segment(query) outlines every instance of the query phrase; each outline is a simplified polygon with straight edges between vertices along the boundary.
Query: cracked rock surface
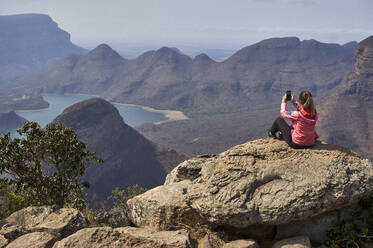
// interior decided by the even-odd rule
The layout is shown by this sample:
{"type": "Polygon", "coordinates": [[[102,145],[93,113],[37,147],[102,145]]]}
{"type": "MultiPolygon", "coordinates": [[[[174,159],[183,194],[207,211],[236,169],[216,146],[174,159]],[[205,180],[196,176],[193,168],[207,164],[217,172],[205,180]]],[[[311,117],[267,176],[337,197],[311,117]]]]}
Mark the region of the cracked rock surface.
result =
{"type": "Polygon", "coordinates": [[[373,194],[373,166],[369,161],[360,157],[346,148],[319,142],[311,149],[292,149],[283,141],[271,139],[261,139],[236,146],[218,155],[200,157],[191,159],[182,163],[169,174],[164,185],[151,190],[128,201],[129,209],[129,215],[133,223],[138,226],[151,226],[161,229],[169,229],[185,225],[193,226],[199,223],[208,223],[213,225],[230,226],[239,228],[257,224],[267,224],[272,225],[285,224],[295,220],[306,219],[330,211],[354,204],[364,197],[373,194]]]}

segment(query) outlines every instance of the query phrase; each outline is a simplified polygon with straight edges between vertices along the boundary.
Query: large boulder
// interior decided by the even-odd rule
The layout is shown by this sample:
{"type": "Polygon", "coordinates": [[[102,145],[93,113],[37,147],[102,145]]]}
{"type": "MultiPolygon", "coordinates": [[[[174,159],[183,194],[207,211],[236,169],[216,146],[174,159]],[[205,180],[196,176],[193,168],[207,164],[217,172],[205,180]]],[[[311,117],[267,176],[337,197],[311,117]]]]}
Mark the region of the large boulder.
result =
{"type": "Polygon", "coordinates": [[[164,185],[151,190],[128,201],[129,215],[133,223],[138,226],[145,226],[149,225],[162,229],[170,229],[187,224],[193,226],[198,223],[207,223],[214,226],[245,228],[252,225],[278,225],[311,218],[336,209],[355,204],[364,197],[371,196],[373,192],[373,165],[367,160],[360,157],[346,148],[319,142],[311,149],[292,149],[285,142],[272,139],[265,139],[252,141],[232,148],[218,155],[198,157],[184,162],[174,169],[168,176],[164,185]]]}
{"type": "Polygon", "coordinates": [[[12,241],[17,238],[25,234],[35,232],[46,232],[61,238],[69,235],[87,226],[87,222],[82,213],[77,210],[69,208],[62,208],[60,209],[54,206],[47,206],[35,207],[31,206],[14,213],[4,220],[2,222],[2,226],[0,230],[0,234],[4,236],[8,241],[12,241]]]}
{"type": "Polygon", "coordinates": [[[12,242],[6,247],[9,248],[22,248],[26,247],[31,248],[48,248],[52,247],[52,246],[56,240],[55,236],[49,233],[45,232],[35,232],[27,234],[26,234],[18,238],[12,242]]]}
{"type": "Polygon", "coordinates": [[[8,226],[18,226],[22,227],[27,230],[33,228],[43,222],[49,215],[57,210],[58,209],[54,206],[45,206],[37,207],[32,206],[25,208],[15,212],[5,219],[4,221],[7,225],[8,226]]]}
{"type": "Polygon", "coordinates": [[[128,227],[116,228],[114,229],[110,227],[100,227],[98,228],[89,228],[83,229],[68,237],[54,244],[53,248],[71,248],[75,247],[86,248],[112,247],[113,248],[131,247],[144,248],[187,248],[191,247],[188,232],[184,230],[172,231],[162,231],[158,232],[151,229],[128,227]]]}

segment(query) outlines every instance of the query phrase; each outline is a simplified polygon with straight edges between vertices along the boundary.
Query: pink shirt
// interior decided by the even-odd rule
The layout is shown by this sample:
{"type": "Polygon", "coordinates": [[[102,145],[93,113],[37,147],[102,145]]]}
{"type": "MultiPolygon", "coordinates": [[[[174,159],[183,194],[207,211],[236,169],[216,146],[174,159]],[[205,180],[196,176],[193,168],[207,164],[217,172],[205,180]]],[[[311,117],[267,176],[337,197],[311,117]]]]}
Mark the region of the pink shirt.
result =
{"type": "Polygon", "coordinates": [[[286,111],[286,102],[281,104],[281,116],[288,119],[291,119],[294,130],[292,130],[292,139],[293,143],[300,145],[306,146],[310,146],[314,144],[316,139],[319,137],[315,130],[315,126],[318,119],[318,114],[312,115],[306,111],[302,109],[301,105],[297,102],[294,103],[294,106],[298,109],[295,111],[286,111]]]}

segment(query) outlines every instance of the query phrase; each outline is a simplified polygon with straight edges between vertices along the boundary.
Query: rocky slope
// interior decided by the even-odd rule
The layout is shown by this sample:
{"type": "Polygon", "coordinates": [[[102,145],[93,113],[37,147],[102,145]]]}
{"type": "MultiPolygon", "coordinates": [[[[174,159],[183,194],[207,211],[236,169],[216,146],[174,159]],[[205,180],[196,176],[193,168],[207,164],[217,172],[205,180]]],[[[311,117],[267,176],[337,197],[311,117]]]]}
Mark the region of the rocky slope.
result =
{"type": "Polygon", "coordinates": [[[91,185],[89,190],[92,197],[95,193],[100,200],[105,199],[115,187],[124,188],[131,185],[138,184],[143,187],[148,188],[152,188],[163,183],[167,172],[169,171],[186,158],[175,151],[161,147],[149,141],[136,131],[124,123],[122,118],[116,108],[108,102],[99,98],[94,98],[75,104],[68,108],[54,120],[72,128],[77,134],[79,139],[85,142],[89,150],[97,153],[105,162],[100,165],[95,165],[87,169],[85,177],[91,185]]]}
{"type": "Polygon", "coordinates": [[[355,51],[355,66],[345,82],[328,94],[322,105],[319,107],[320,115],[320,121],[321,133],[328,142],[342,144],[351,148],[369,158],[373,160],[373,147],[372,143],[373,137],[373,50],[373,35],[358,44],[355,51]]]}
{"type": "Polygon", "coordinates": [[[11,112],[1,113],[0,111],[0,135],[5,132],[9,130],[16,129],[22,127],[23,125],[27,120],[23,118],[18,115],[13,111],[9,111],[11,112]]]}
{"type": "Polygon", "coordinates": [[[0,83],[10,80],[14,80],[41,68],[48,63],[53,62],[66,56],[71,53],[80,54],[86,51],[85,50],[71,43],[69,34],[63,30],[61,30],[58,26],[49,16],[41,14],[22,14],[18,15],[12,15],[0,16],[0,28],[1,32],[0,45],[0,83]]]}
{"type": "Polygon", "coordinates": [[[87,224],[78,211],[69,209],[56,209],[52,207],[30,207],[13,214],[1,222],[0,237],[1,246],[10,243],[8,247],[21,247],[31,241],[41,247],[109,247],[194,248],[287,247],[312,247],[316,247],[326,240],[326,233],[335,225],[353,216],[354,220],[360,220],[362,211],[356,203],[363,198],[373,194],[373,165],[368,160],[360,158],[350,150],[341,146],[319,143],[311,149],[292,150],[285,142],[271,139],[253,141],[231,148],[223,153],[190,159],[182,163],[169,174],[164,185],[148,191],[128,201],[127,215],[136,227],[99,227],[87,228],[87,224]]]}

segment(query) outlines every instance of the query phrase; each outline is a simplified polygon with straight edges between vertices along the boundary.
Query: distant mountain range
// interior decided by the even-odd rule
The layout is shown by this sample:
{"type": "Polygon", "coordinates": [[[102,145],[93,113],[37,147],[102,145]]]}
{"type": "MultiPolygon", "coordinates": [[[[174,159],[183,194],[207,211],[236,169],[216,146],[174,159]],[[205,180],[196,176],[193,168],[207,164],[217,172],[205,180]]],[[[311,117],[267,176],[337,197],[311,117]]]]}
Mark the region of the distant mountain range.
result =
{"type": "Polygon", "coordinates": [[[180,109],[190,114],[199,113],[227,112],[251,109],[257,106],[273,104],[288,88],[296,92],[306,88],[312,90],[315,95],[320,95],[340,84],[353,66],[353,51],[354,43],[343,45],[321,43],[314,40],[301,41],[297,38],[275,38],[263,41],[251,46],[245,47],[223,62],[215,62],[206,55],[202,54],[192,59],[176,50],[165,47],[155,51],[150,51],[143,54],[136,59],[126,60],[104,43],[85,55],[74,55],[48,66],[38,73],[23,80],[22,85],[33,92],[64,93],[82,93],[99,95],[112,101],[153,106],[157,108],[180,109]]]}
{"type": "Polygon", "coordinates": [[[73,105],[67,109],[53,121],[61,122],[65,126],[70,127],[75,131],[79,139],[85,142],[89,150],[94,152],[105,161],[103,164],[90,166],[86,171],[85,178],[91,185],[89,191],[91,197],[95,196],[102,200],[111,194],[111,190],[117,187],[123,189],[130,185],[137,184],[146,188],[151,188],[163,184],[166,174],[187,158],[185,155],[178,154],[176,151],[162,147],[151,142],[145,138],[131,127],[125,124],[117,109],[111,103],[99,98],[94,98],[73,105]]]}
{"type": "MultiPolygon", "coordinates": [[[[137,128],[147,137],[156,142],[190,154],[211,153],[221,152],[234,145],[250,139],[263,137],[265,129],[278,114],[278,103],[285,91],[291,89],[296,96],[302,89],[310,89],[314,95],[317,102],[342,83],[353,68],[353,53],[357,42],[351,42],[344,45],[322,43],[314,40],[301,41],[295,37],[269,39],[241,49],[222,62],[216,62],[205,54],[200,54],[193,59],[181,53],[178,49],[165,47],[144,53],[135,59],[125,59],[107,45],[103,44],[87,53],[71,44],[68,34],[60,29],[47,15],[18,15],[0,18],[7,18],[14,21],[26,21],[16,35],[6,34],[7,43],[1,43],[4,51],[8,47],[6,58],[11,62],[13,57],[16,65],[20,61],[43,61],[48,64],[37,72],[2,88],[0,94],[0,111],[42,108],[48,105],[40,97],[40,93],[81,93],[97,95],[114,102],[131,103],[166,109],[175,109],[184,111],[191,119],[179,122],[156,125],[150,124],[137,128]],[[35,50],[35,55],[23,59],[20,53],[12,48],[26,46],[19,51],[30,52],[35,50]],[[30,42],[11,43],[10,37],[22,37],[17,39],[30,42]],[[56,61],[57,56],[64,57],[70,52],[75,54],[56,61]],[[53,54],[52,50],[56,53],[52,59],[47,59],[45,54],[53,54]]],[[[16,29],[7,24],[7,32],[16,29]]]]}
{"type": "Polygon", "coordinates": [[[240,50],[223,62],[216,62],[203,53],[193,59],[172,48],[163,47],[157,50],[149,51],[134,59],[128,60],[122,57],[107,45],[103,44],[84,55],[73,55],[48,65],[38,72],[22,80],[11,90],[4,91],[9,101],[6,107],[13,110],[12,98],[19,99],[19,95],[36,96],[42,93],[80,93],[98,95],[113,102],[131,103],[163,109],[175,109],[184,111],[191,118],[185,121],[158,125],[147,125],[138,128],[146,137],[155,142],[191,155],[221,152],[236,144],[252,139],[264,137],[266,126],[270,126],[272,121],[278,114],[278,103],[286,90],[291,89],[296,96],[302,89],[311,89],[316,99],[320,99],[344,80],[353,67],[353,53],[356,41],[343,45],[322,43],[314,40],[301,41],[294,37],[268,39],[240,50]]]}
{"type": "Polygon", "coordinates": [[[345,82],[328,93],[319,109],[320,113],[320,120],[322,129],[321,133],[328,142],[345,145],[367,157],[373,160],[373,68],[373,36],[371,36],[359,43],[355,51],[355,66],[345,82]]]}
{"type": "Polygon", "coordinates": [[[71,43],[69,33],[60,29],[58,26],[49,16],[41,14],[21,14],[19,15],[8,15],[0,16],[0,84],[6,83],[10,83],[32,72],[39,70],[48,63],[54,62],[71,54],[81,54],[87,51],[71,43]]]}

